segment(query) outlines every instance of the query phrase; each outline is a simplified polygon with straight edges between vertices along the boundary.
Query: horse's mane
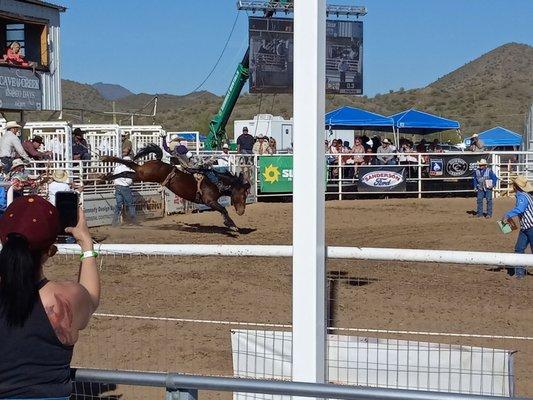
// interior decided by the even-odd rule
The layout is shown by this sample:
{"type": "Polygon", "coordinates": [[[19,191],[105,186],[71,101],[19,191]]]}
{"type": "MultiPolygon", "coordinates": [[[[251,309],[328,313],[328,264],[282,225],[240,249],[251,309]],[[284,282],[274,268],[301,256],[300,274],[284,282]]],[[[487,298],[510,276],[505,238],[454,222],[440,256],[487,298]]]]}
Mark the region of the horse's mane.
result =
{"type": "Polygon", "coordinates": [[[163,152],[161,148],[157,145],[153,143],[149,143],[144,147],[140,150],[137,153],[133,159],[133,161],[135,161],[139,159],[147,156],[154,153],[157,160],[161,160],[163,157],[163,152]]]}

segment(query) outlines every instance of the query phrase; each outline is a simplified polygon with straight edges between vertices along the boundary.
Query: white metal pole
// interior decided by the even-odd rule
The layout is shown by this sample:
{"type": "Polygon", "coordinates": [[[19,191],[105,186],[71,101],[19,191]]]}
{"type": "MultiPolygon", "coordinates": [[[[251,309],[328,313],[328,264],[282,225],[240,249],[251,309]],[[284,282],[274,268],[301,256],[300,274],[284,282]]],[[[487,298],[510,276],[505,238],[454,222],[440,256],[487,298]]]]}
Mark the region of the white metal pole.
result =
{"type": "Polygon", "coordinates": [[[294,137],[293,226],[293,371],[293,380],[308,382],[325,382],[325,232],[324,228],[325,220],[324,132],[325,110],[325,35],[326,5],[324,0],[295,1],[294,10],[294,137]]]}

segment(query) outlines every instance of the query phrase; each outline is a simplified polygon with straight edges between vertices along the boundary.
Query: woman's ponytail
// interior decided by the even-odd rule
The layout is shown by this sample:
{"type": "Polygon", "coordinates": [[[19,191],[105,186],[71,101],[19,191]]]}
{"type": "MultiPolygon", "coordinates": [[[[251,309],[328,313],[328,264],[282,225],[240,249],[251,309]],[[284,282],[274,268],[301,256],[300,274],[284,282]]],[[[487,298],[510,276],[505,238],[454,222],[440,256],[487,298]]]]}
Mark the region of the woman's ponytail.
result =
{"type": "Polygon", "coordinates": [[[9,326],[19,327],[23,326],[31,313],[36,302],[38,293],[37,284],[38,275],[40,268],[40,253],[31,253],[28,242],[24,236],[14,233],[9,233],[0,253],[0,315],[4,317],[9,326]]]}

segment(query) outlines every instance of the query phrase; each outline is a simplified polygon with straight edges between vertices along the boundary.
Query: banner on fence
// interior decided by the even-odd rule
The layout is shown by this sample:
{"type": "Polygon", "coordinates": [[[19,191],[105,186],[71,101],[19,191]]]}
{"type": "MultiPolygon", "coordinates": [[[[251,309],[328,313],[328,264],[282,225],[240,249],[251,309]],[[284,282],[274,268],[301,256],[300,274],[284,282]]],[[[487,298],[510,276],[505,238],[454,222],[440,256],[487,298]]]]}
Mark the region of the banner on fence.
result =
{"type": "MultiPolygon", "coordinates": [[[[513,352],[508,350],[437,343],[328,334],[326,369],[328,382],[347,385],[459,393],[492,396],[513,396],[513,352]]],[[[241,378],[250,378],[290,380],[292,376],[292,333],[283,331],[231,330],[231,336],[234,376],[241,378]]],[[[270,400],[291,399],[287,396],[234,393],[234,400],[270,400]]]]}
{"type": "Polygon", "coordinates": [[[453,178],[468,177],[472,176],[473,172],[477,167],[478,161],[483,158],[487,159],[490,154],[474,153],[476,154],[468,153],[470,154],[458,155],[447,155],[443,154],[438,156],[430,156],[429,161],[429,176],[435,178],[453,178]]]}
{"type": "Polygon", "coordinates": [[[293,168],[293,160],[292,156],[262,156],[258,158],[259,160],[259,170],[260,188],[261,192],[272,193],[288,193],[292,192],[293,168]]]}
{"type": "Polygon", "coordinates": [[[358,169],[358,192],[402,192],[406,190],[406,168],[398,166],[383,166],[379,167],[373,166],[360,166],[358,169]]]}

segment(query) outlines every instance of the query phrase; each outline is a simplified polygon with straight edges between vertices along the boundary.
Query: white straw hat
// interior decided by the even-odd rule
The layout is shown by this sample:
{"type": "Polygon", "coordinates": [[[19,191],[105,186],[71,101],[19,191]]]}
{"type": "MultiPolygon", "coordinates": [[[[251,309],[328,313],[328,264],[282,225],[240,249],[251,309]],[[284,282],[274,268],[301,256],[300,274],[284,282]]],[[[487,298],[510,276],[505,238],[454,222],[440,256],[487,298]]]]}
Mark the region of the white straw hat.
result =
{"type": "Polygon", "coordinates": [[[67,183],[69,179],[69,175],[67,171],[61,170],[54,170],[54,172],[52,174],[52,178],[55,182],[62,183],[67,183]]]}
{"type": "Polygon", "coordinates": [[[8,121],[5,127],[6,130],[13,128],[21,128],[21,127],[17,122],[13,121],[8,121]]]}

